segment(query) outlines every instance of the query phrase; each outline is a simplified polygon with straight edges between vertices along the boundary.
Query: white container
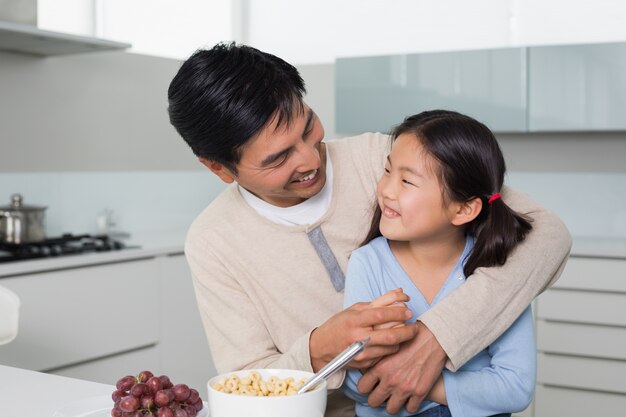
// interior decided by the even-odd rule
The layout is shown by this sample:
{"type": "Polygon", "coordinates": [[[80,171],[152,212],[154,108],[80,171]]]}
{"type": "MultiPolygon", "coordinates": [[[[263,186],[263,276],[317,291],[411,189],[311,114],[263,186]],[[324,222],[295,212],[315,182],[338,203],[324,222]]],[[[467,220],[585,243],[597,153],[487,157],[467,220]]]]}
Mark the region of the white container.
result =
{"type": "Polygon", "coordinates": [[[9,290],[1,286],[0,287],[0,345],[2,345],[10,342],[17,336],[18,330],[18,316],[20,304],[20,301],[16,294],[9,290]]]}
{"type": "Polygon", "coordinates": [[[282,369],[252,369],[248,370],[237,371],[219,375],[209,380],[208,385],[209,417],[323,417],[326,408],[327,396],[327,386],[325,380],[314,389],[305,393],[286,396],[264,397],[238,395],[226,393],[215,390],[212,386],[226,379],[231,375],[236,375],[240,378],[249,377],[252,371],[256,371],[261,375],[261,379],[266,381],[272,376],[282,379],[292,377],[297,381],[303,378],[307,380],[314,375],[310,372],[282,369]]]}

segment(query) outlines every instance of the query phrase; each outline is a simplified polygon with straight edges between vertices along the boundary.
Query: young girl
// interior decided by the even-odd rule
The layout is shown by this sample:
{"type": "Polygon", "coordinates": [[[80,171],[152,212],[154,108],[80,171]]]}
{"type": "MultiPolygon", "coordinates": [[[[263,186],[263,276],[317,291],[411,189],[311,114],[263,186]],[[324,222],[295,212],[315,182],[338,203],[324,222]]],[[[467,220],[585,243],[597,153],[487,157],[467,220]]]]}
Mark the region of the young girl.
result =
{"type": "MultiPolygon", "coordinates": [[[[509,254],[531,229],[529,219],[512,211],[500,197],[505,169],[504,159],[494,136],[488,128],[474,119],[454,112],[437,110],[421,113],[407,118],[393,131],[393,145],[377,189],[378,207],[365,245],[352,253],[346,278],[344,307],[360,301],[380,303],[396,296],[380,296],[400,287],[411,299],[406,303],[414,311],[413,322],[432,305],[448,295],[478,268],[504,264],[509,254]]],[[[409,414],[405,408],[397,416],[469,416],[473,417],[503,415],[522,410],[530,403],[534,391],[536,362],[534,335],[530,306],[503,335],[454,373],[445,370],[416,414],[409,414]]],[[[349,370],[343,388],[356,402],[357,417],[388,416],[384,408],[370,408],[367,403],[367,394],[360,394],[356,387],[361,374],[358,370],[349,370]]]]}

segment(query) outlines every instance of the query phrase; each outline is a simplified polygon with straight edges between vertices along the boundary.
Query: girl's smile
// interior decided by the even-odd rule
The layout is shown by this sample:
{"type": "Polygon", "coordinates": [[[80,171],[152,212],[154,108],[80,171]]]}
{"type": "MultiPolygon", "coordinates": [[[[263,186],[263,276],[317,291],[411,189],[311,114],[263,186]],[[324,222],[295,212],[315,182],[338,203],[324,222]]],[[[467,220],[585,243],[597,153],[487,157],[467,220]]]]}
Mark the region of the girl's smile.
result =
{"type": "Polygon", "coordinates": [[[401,216],[399,215],[401,214],[385,205],[382,210],[382,214],[387,218],[391,219],[396,218],[401,216]]]}

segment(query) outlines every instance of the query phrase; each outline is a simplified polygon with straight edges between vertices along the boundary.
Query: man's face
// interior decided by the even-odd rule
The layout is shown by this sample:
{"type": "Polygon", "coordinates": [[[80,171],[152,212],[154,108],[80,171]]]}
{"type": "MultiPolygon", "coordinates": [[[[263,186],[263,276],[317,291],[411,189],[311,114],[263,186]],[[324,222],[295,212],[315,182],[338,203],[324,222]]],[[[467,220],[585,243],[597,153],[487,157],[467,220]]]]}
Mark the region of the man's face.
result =
{"type": "MultiPolygon", "coordinates": [[[[304,111],[296,113],[288,126],[276,126],[277,122],[276,117],[243,147],[241,160],[236,166],[237,174],[227,171],[229,176],[241,186],[270,204],[280,207],[289,207],[300,203],[320,192],[326,182],[326,167],[325,146],[322,142],[324,131],[321,123],[315,114],[308,106],[304,105],[304,111]]],[[[222,180],[227,180],[221,175],[222,180]]]]}

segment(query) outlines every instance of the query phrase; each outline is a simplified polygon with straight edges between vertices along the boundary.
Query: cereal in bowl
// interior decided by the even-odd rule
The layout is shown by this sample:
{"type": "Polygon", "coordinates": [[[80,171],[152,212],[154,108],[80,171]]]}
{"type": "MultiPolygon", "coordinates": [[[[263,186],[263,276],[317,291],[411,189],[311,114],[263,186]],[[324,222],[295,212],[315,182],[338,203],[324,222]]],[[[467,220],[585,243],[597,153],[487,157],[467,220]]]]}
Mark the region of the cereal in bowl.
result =
{"type": "Polygon", "coordinates": [[[247,377],[239,377],[234,374],[211,386],[216,391],[238,395],[253,396],[278,396],[295,395],[302,386],[307,381],[303,378],[297,381],[292,377],[282,379],[275,376],[270,376],[267,380],[263,380],[260,374],[253,370],[247,377]]]}

